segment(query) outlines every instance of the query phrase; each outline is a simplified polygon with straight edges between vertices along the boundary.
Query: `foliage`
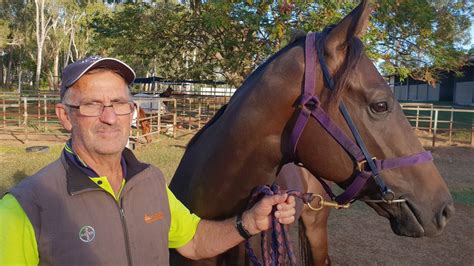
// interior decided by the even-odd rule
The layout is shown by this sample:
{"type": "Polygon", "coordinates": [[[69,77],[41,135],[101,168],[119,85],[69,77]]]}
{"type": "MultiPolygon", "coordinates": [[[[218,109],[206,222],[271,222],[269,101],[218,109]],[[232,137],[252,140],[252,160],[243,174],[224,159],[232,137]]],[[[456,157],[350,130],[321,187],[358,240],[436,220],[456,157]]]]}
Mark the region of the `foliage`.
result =
{"type": "Polygon", "coordinates": [[[384,60],[383,68],[387,74],[395,73],[405,77],[409,75],[416,79],[423,80],[434,83],[441,71],[458,71],[468,60],[467,51],[461,47],[468,44],[469,38],[470,17],[474,6],[470,1],[465,0],[443,1],[429,1],[421,0],[413,1],[391,0],[380,1],[374,14],[375,28],[378,32],[377,37],[379,44],[374,46],[373,54],[384,60]]]}
{"type": "MultiPolygon", "coordinates": [[[[43,84],[49,87],[56,86],[59,70],[67,64],[87,55],[97,54],[121,58],[132,65],[140,76],[154,75],[172,79],[223,80],[237,86],[259,64],[289,42],[293,33],[300,31],[321,31],[325,26],[336,23],[357,5],[359,1],[342,1],[334,0],[314,1],[286,0],[270,1],[250,0],[242,1],[200,0],[184,1],[87,1],[46,0],[45,16],[51,19],[51,29],[47,33],[44,50],[42,73],[43,84]]],[[[465,48],[469,40],[470,19],[474,5],[468,0],[433,1],[423,0],[380,0],[375,3],[369,28],[364,38],[369,57],[378,62],[384,74],[394,74],[434,82],[442,71],[458,71],[468,60],[468,52],[465,48]]],[[[36,56],[37,45],[35,37],[34,1],[3,0],[0,4],[0,53],[7,78],[0,79],[0,85],[17,80],[32,81],[38,60],[36,56]]]]}

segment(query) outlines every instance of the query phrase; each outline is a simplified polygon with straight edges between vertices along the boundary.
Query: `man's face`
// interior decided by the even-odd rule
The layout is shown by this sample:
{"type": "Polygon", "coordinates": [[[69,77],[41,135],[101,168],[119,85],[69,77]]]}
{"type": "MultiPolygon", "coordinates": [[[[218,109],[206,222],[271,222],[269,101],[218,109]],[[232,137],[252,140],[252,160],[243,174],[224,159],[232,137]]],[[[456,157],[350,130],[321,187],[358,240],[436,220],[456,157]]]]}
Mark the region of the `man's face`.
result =
{"type": "MultiPolygon", "coordinates": [[[[116,115],[112,107],[104,108],[103,113],[95,117],[84,116],[80,114],[79,109],[73,109],[58,103],[57,112],[64,127],[72,133],[72,141],[74,149],[81,154],[85,153],[89,156],[94,157],[102,155],[113,155],[120,154],[123,150],[128,140],[132,118],[132,114],[122,115],[116,115]],[[61,119],[61,111],[63,115],[61,119]]],[[[68,89],[64,103],[72,105],[78,105],[94,103],[100,103],[108,107],[113,103],[130,101],[127,84],[121,76],[110,71],[93,71],[81,77],[72,87],[68,89]]]]}

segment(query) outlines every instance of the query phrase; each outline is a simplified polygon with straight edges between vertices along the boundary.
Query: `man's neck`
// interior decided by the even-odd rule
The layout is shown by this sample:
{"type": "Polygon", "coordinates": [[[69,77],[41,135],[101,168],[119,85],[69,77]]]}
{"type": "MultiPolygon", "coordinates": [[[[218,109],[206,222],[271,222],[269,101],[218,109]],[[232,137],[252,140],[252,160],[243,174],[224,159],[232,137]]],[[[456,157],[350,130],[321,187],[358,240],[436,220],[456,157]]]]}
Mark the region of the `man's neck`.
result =
{"type": "Polygon", "coordinates": [[[76,147],[73,142],[72,145],[75,153],[87,166],[93,170],[100,176],[106,176],[115,193],[119,191],[124,177],[123,175],[121,163],[121,153],[117,154],[105,154],[107,155],[99,154],[91,154],[83,150],[79,147],[76,147]]]}

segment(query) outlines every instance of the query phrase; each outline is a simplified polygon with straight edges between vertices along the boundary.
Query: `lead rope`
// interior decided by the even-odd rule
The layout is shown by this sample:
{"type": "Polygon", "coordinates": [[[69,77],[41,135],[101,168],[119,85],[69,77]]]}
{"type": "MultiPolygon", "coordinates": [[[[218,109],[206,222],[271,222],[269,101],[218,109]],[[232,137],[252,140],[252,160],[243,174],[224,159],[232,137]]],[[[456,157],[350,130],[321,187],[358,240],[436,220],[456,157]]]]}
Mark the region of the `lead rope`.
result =
{"type": "MultiPolygon", "coordinates": [[[[290,265],[295,266],[297,265],[296,258],[291,243],[287,225],[282,225],[274,216],[275,206],[272,211],[272,228],[261,233],[261,241],[263,265],[267,266],[280,265],[284,265],[287,258],[289,259],[290,265]],[[271,236],[271,242],[270,239],[270,234],[271,236]]],[[[248,203],[247,209],[249,209],[262,197],[266,195],[271,195],[283,193],[280,189],[278,185],[274,184],[270,186],[259,186],[254,189],[248,203]]],[[[313,193],[302,193],[298,191],[285,191],[289,196],[293,196],[301,199],[306,204],[310,203],[314,198],[313,193]]],[[[261,266],[261,265],[250,244],[250,241],[246,239],[245,244],[247,255],[254,266],[261,266]]]]}

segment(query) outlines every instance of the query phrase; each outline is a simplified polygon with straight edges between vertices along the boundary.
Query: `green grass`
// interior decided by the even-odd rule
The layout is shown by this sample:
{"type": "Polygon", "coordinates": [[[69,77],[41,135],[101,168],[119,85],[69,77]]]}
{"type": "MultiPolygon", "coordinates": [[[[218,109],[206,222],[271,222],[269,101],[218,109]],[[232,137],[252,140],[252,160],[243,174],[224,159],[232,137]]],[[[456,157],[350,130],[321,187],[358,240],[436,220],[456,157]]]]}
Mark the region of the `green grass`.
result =
{"type": "MultiPolygon", "coordinates": [[[[31,175],[58,158],[64,146],[64,143],[53,144],[49,145],[49,152],[41,153],[27,153],[25,149],[31,145],[20,145],[16,142],[11,144],[0,144],[0,196],[6,191],[27,176],[31,175]]],[[[175,139],[169,138],[165,136],[161,136],[148,145],[138,147],[134,152],[139,159],[143,161],[159,167],[163,172],[168,182],[174,173],[184,152],[186,145],[190,138],[189,135],[175,139]]]]}
{"type": "Polygon", "coordinates": [[[191,137],[190,135],[175,139],[164,136],[160,136],[159,140],[155,141],[151,144],[140,147],[135,150],[135,154],[140,160],[154,165],[161,169],[169,183],[184,153],[186,145],[191,137]]]}
{"type": "Polygon", "coordinates": [[[472,188],[468,188],[464,189],[455,191],[451,191],[451,193],[455,202],[461,203],[474,206],[474,189],[472,188]]]}
{"type": "MultiPolygon", "coordinates": [[[[60,156],[64,143],[58,143],[53,145],[49,145],[50,149],[48,153],[28,153],[24,150],[29,145],[9,144],[0,145],[0,195],[27,176],[33,174],[60,156]]],[[[161,135],[158,139],[154,139],[153,143],[138,147],[134,152],[140,160],[154,165],[160,168],[169,182],[174,173],[184,152],[185,147],[191,136],[191,135],[182,136],[176,139],[169,138],[161,135]]],[[[474,205],[474,188],[466,188],[453,190],[451,192],[456,202],[470,205],[474,205]]],[[[336,189],[336,193],[342,192],[336,189]]]]}
{"type": "Polygon", "coordinates": [[[49,145],[49,152],[41,153],[27,153],[25,149],[28,145],[9,144],[0,145],[0,195],[12,186],[22,180],[26,176],[31,175],[58,157],[62,149],[64,144],[49,145]]]}

